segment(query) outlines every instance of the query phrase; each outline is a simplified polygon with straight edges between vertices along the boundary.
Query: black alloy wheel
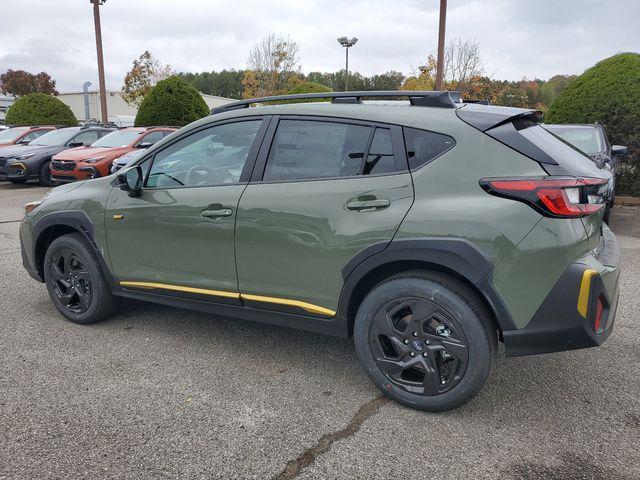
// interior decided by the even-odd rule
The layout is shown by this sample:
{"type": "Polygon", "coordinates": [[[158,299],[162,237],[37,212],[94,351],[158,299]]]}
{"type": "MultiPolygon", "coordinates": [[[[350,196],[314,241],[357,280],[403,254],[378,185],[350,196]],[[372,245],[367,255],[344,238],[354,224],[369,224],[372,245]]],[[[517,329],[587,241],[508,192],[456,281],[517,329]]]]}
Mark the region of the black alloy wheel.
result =
{"type": "Polygon", "coordinates": [[[392,301],[383,306],[374,317],[370,329],[370,342],[375,362],[390,382],[410,393],[429,396],[441,394],[455,387],[463,376],[467,367],[469,357],[466,338],[461,328],[452,316],[435,303],[421,298],[401,298],[392,301]]]}
{"type": "Polygon", "coordinates": [[[359,306],[354,325],[354,341],[359,358],[367,374],[384,395],[408,407],[434,412],[453,409],[465,404],[480,392],[490,372],[497,345],[497,326],[482,300],[469,286],[445,273],[429,271],[410,271],[395,275],[372,289],[359,306]]]}
{"type": "Polygon", "coordinates": [[[69,249],[62,249],[57,252],[52,259],[51,268],[51,277],[53,281],[54,290],[55,294],[62,305],[71,312],[75,314],[81,314],[87,311],[91,305],[93,294],[91,278],[90,274],[81,258],[74,252],[69,249]]]}

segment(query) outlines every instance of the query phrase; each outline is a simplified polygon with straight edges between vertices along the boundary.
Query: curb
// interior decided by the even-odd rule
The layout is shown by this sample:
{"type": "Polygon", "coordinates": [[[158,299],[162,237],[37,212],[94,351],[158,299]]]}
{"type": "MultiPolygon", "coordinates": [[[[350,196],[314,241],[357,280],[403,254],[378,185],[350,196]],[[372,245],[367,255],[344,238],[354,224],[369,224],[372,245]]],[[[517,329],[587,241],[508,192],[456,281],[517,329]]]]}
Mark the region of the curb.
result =
{"type": "Polygon", "coordinates": [[[639,206],[640,206],[640,197],[625,196],[617,195],[616,194],[614,202],[616,205],[639,206]]]}

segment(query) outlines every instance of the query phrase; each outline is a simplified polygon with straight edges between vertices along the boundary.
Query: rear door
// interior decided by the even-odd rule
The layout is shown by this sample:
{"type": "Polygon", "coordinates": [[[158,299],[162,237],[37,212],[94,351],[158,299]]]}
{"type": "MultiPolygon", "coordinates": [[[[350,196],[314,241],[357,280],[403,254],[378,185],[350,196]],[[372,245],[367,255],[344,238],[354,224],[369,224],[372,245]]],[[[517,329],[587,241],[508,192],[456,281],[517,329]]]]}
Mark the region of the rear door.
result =
{"type": "Polygon", "coordinates": [[[335,315],[343,282],[342,269],[358,252],[376,243],[382,249],[390,242],[413,201],[412,179],[408,171],[401,128],[339,119],[299,117],[282,117],[273,121],[257,162],[251,182],[245,191],[239,204],[236,231],[236,253],[240,291],[245,302],[251,306],[327,316],[335,315]]]}
{"type": "Polygon", "coordinates": [[[268,119],[252,117],[244,119],[223,122],[202,128],[179,138],[164,147],[141,164],[149,172],[140,197],[133,197],[115,187],[108,197],[105,219],[110,260],[116,277],[123,287],[151,289],[166,293],[202,297],[212,301],[239,303],[234,246],[234,231],[237,204],[248,180],[268,119]]]}

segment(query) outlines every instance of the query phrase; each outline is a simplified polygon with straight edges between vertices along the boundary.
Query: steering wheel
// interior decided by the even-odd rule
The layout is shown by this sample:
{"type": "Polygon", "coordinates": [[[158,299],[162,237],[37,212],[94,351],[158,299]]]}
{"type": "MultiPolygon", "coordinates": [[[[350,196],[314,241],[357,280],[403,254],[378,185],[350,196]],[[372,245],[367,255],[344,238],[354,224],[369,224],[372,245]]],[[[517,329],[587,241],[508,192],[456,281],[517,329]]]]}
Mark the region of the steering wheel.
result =
{"type": "Polygon", "coordinates": [[[186,174],[184,184],[190,186],[195,186],[205,181],[205,178],[213,177],[213,181],[207,183],[224,183],[224,181],[230,177],[229,171],[220,168],[216,169],[205,165],[195,165],[189,169],[186,174]],[[204,175],[200,172],[205,172],[205,175],[204,175]]]}

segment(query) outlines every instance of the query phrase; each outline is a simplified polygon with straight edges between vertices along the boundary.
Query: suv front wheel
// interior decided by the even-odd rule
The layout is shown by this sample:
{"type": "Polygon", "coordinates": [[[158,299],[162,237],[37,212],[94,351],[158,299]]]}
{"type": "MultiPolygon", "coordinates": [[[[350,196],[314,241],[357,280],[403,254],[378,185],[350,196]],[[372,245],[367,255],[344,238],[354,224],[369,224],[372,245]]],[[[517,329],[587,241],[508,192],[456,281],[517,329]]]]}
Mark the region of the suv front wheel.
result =
{"type": "Polygon", "coordinates": [[[57,310],[65,317],[74,323],[85,324],[95,323],[108,317],[114,312],[119,303],[119,297],[113,296],[108,284],[101,270],[95,255],[80,234],[69,234],[56,238],[47,249],[44,262],[44,273],[46,285],[50,296],[57,310]]]}
{"type": "Polygon", "coordinates": [[[374,288],[360,305],[354,325],[354,340],[359,357],[368,375],[384,395],[406,406],[428,411],[441,411],[456,408],[466,403],[480,391],[489,374],[497,346],[497,334],[487,310],[475,293],[454,278],[435,272],[409,272],[391,278],[374,288]]]}

